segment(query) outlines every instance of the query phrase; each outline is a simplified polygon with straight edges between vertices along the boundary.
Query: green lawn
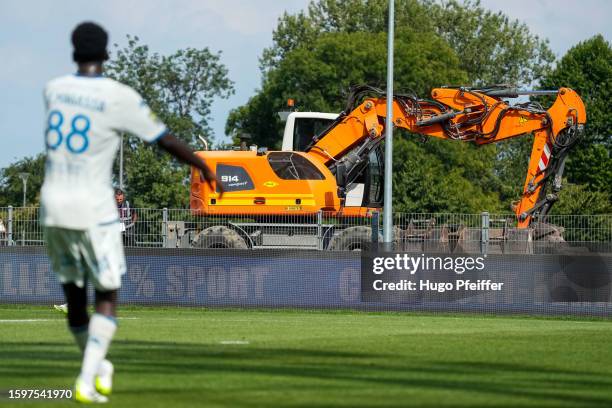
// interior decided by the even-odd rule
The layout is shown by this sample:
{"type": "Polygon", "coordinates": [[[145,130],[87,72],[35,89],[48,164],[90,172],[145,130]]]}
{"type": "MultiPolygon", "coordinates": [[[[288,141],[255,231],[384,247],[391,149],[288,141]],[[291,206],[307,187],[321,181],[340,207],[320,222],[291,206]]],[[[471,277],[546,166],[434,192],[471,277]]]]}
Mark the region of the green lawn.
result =
{"type": "MultiPolygon", "coordinates": [[[[132,407],[219,407],[334,406],[355,407],[386,406],[463,406],[612,407],[612,321],[601,321],[508,317],[450,316],[392,313],[215,310],[174,308],[123,309],[110,356],[116,367],[115,388],[110,405],[132,407]]],[[[66,388],[71,386],[79,368],[79,354],[66,328],[62,316],[48,308],[4,306],[0,308],[0,391],[15,388],[66,388]]],[[[13,404],[41,407],[41,402],[13,404]]],[[[0,407],[9,406],[10,402],[3,396],[0,407]]],[[[55,407],[63,402],[46,402],[55,407]]]]}

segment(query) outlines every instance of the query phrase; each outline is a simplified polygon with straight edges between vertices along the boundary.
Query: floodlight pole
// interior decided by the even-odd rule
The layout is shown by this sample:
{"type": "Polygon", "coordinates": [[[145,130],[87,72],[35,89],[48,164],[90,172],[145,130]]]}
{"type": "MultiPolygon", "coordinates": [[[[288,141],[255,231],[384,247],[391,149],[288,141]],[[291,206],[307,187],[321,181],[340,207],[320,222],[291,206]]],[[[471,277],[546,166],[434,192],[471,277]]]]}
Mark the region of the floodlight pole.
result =
{"type": "Polygon", "coordinates": [[[393,129],[393,63],[394,59],[393,55],[394,47],[394,0],[389,0],[388,21],[388,42],[387,46],[388,50],[387,69],[387,92],[385,138],[384,186],[383,228],[383,242],[386,244],[392,243],[393,239],[392,197],[392,165],[393,145],[392,141],[393,129]]]}

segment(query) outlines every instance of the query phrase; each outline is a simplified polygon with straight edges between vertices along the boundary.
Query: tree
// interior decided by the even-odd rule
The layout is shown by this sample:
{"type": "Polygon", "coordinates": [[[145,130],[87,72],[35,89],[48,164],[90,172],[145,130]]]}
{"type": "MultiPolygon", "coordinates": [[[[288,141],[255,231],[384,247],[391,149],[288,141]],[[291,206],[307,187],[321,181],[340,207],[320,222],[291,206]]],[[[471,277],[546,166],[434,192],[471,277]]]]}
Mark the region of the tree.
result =
{"type": "Polygon", "coordinates": [[[18,174],[24,172],[29,173],[26,199],[27,205],[37,205],[40,199],[40,189],[42,185],[44,174],[45,155],[43,153],[33,157],[26,157],[0,170],[0,207],[5,207],[11,205],[17,207],[22,206],[23,194],[23,183],[18,174]]]}
{"type": "Polygon", "coordinates": [[[404,137],[394,137],[393,183],[393,210],[401,212],[439,212],[476,213],[486,210],[495,212],[508,208],[506,203],[500,203],[498,192],[499,182],[493,173],[490,165],[495,156],[495,146],[477,147],[463,143],[439,140],[432,140],[424,144],[404,137]]]}
{"type": "Polygon", "coordinates": [[[161,157],[156,147],[139,144],[133,153],[134,160],[130,161],[127,174],[127,183],[130,202],[133,207],[142,208],[185,208],[189,202],[189,187],[185,183],[189,174],[188,165],[177,169],[172,161],[167,155],[161,157]]]}
{"type": "MultiPolygon", "coordinates": [[[[468,73],[468,84],[498,83],[529,84],[541,78],[549,69],[554,57],[546,41],[531,33],[527,26],[517,20],[511,20],[501,12],[494,12],[484,9],[478,0],[461,2],[454,0],[437,1],[431,0],[396,0],[395,23],[398,30],[409,28],[425,33],[438,34],[455,50],[460,60],[460,67],[468,73]]],[[[321,34],[332,32],[363,32],[378,33],[387,31],[387,0],[320,0],[311,2],[306,13],[301,11],[294,15],[284,13],[273,35],[274,45],[264,51],[261,61],[261,66],[264,74],[275,68],[288,52],[302,44],[309,44],[321,34]]]]}
{"type": "Polygon", "coordinates": [[[555,56],[548,46],[548,42],[531,33],[527,25],[516,20],[511,20],[501,12],[493,12],[482,7],[479,0],[474,1],[468,0],[461,3],[455,0],[448,0],[442,2],[428,1],[424,3],[431,13],[436,32],[449,43],[457,53],[461,61],[461,67],[468,73],[470,85],[482,85],[500,83],[506,83],[518,85],[528,85],[538,81],[549,71],[555,56]]]}
{"type": "Polygon", "coordinates": [[[201,135],[212,141],[211,130],[208,123],[212,101],[216,97],[226,98],[233,94],[233,82],[228,79],[226,67],[220,62],[221,53],[212,53],[208,48],[200,49],[188,48],[179,50],[168,56],[163,56],[150,52],[149,47],[140,43],[138,37],[127,35],[128,45],[120,49],[116,43],[116,55],[104,66],[106,75],[132,87],[141,94],[150,107],[171,130],[177,136],[189,143],[197,143],[197,137],[201,135]]]}
{"type": "MultiPolygon", "coordinates": [[[[231,112],[225,130],[229,135],[240,131],[250,133],[257,144],[277,148],[280,144],[279,134],[283,125],[276,115],[288,98],[294,98],[301,110],[327,111],[338,112],[344,108],[345,96],[351,85],[367,83],[378,84],[386,77],[386,33],[376,33],[354,32],[350,33],[327,33],[316,38],[313,42],[299,46],[287,53],[276,69],[270,71],[261,91],[250,100],[248,104],[231,112]]],[[[396,44],[395,87],[399,90],[411,89],[421,94],[428,92],[431,83],[465,82],[466,75],[459,67],[459,62],[454,52],[438,37],[401,29],[396,44]]]]}
{"type": "Polygon", "coordinates": [[[609,198],[609,195],[604,191],[597,191],[592,189],[587,185],[580,185],[571,183],[565,180],[564,188],[561,190],[559,202],[553,208],[553,214],[582,214],[586,215],[603,214],[608,214],[612,213],[612,203],[609,198]]]}
{"type": "Polygon", "coordinates": [[[606,191],[608,195],[608,201],[612,199],[612,130],[612,124],[608,110],[609,102],[612,98],[612,46],[599,34],[590,39],[580,43],[570,49],[563,57],[555,68],[542,82],[542,87],[555,89],[561,86],[569,87],[577,91],[585,103],[587,115],[587,122],[583,138],[570,154],[566,168],[566,176],[570,182],[578,184],[585,184],[595,191],[606,191]]]}
{"type": "MultiPolygon", "coordinates": [[[[128,36],[128,44],[123,49],[118,47],[115,57],[105,66],[106,75],[132,87],[140,93],[151,108],[168,127],[173,134],[194,147],[198,142],[198,136],[203,136],[210,144],[214,140],[208,122],[210,118],[210,107],[215,97],[225,98],[233,93],[233,82],[228,79],[226,67],[220,62],[220,53],[212,53],[208,48],[200,49],[187,48],[179,50],[168,56],[162,56],[149,50],[148,46],[141,44],[138,37],[128,36]]],[[[128,139],[125,155],[125,162],[130,164],[125,169],[127,192],[133,205],[141,207],[186,207],[189,199],[188,188],[182,184],[189,174],[189,168],[179,164],[168,155],[144,145],[135,139],[128,139]]]]}

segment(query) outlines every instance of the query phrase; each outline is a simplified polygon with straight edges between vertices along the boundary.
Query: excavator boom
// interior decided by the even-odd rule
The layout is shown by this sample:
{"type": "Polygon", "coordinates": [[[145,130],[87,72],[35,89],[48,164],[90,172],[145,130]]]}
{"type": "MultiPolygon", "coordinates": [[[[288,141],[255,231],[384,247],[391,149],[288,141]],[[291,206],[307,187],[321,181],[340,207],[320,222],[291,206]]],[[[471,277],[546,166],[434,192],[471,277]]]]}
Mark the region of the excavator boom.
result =
{"type": "MultiPolygon", "coordinates": [[[[437,88],[431,91],[432,100],[422,100],[410,95],[395,95],[393,102],[393,125],[413,133],[438,138],[469,142],[479,145],[494,143],[529,134],[535,135],[521,200],[513,207],[518,219],[519,227],[527,227],[535,216],[544,217],[556,200],[567,152],[578,139],[586,119],[585,107],[579,96],[570,88],[562,88],[557,91],[530,91],[529,94],[556,94],[557,98],[548,111],[535,103],[511,105],[499,98],[517,96],[522,92],[507,89],[475,90],[464,88],[437,88]],[[544,189],[552,181],[551,192],[544,189]]],[[[311,157],[334,170],[352,174],[351,169],[359,165],[384,134],[387,101],[383,96],[367,97],[357,106],[351,109],[350,113],[341,115],[329,129],[316,138],[306,150],[311,157]]],[[[356,102],[359,92],[368,91],[382,96],[382,91],[367,87],[359,90],[350,98],[356,102]]]]}

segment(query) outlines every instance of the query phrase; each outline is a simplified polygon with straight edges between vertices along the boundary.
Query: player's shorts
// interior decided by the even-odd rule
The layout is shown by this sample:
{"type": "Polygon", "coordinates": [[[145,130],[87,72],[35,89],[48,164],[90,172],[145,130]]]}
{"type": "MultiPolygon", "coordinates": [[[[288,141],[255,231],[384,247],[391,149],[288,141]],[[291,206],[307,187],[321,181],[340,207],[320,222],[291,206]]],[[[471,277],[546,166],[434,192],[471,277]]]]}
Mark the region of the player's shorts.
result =
{"type": "Polygon", "coordinates": [[[121,285],[121,277],[126,271],[126,265],[119,223],[114,223],[98,226],[85,230],[75,230],[56,227],[44,227],[47,249],[53,269],[62,284],[73,283],[79,287],[85,287],[87,280],[91,282],[96,290],[101,291],[117,290],[121,285]]]}

